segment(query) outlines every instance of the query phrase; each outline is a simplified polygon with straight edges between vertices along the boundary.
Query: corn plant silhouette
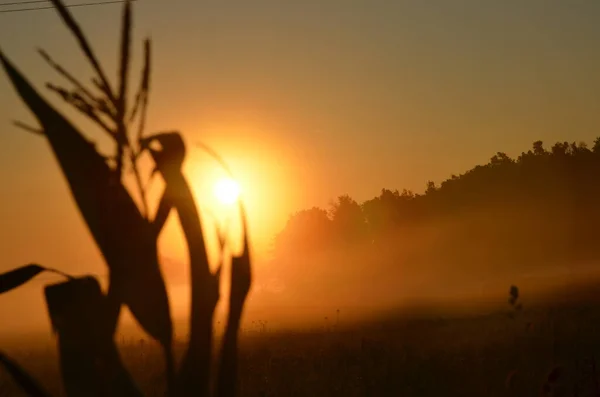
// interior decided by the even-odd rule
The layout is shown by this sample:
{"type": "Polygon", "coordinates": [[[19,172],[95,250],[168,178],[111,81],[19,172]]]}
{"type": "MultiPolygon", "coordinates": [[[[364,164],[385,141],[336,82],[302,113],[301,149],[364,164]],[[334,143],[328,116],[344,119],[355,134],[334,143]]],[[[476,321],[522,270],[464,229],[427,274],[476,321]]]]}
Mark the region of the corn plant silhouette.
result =
{"type": "Polygon", "coordinates": [[[151,136],[142,140],[142,147],[150,152],[156,164],[155,172],[160,172],[165,181],[165,190],[158,209],[155,224],[161,228],[171,208],[176,208],[183,233],[187,241],[190,264],[191,286],[190,341],[179,374],[178,390],[193,390],[200,396],[208,396],[208,380],[210,376],[212,326],[213,313],[219,298],[219,270],[215,275],[211,274],[200,218],[191,190],[182,172],[182,167],[185,155],[185,144],[179,133],[166,133],[151,136]],[[160,143],[161,150],[152,149],[152,143],[160,143]]]}
{"type": "MultiPolygon", "coordinates": [[[[109,301],[113,307],[112,317],[115,327],[121,302],[127,304],[135,318],[146,331],[163,345],[168,367],[172,368],[171,348],[172,340],[172,327],[166,289],[159,267],[157,248],[157,234],[149,221],[143,216],[121,181],[120,158],[127,145],[124,115],[129,40],[131,24],[130,2],[126,2],[123,15],[123,40],[121,62],[121,79],[118,97],[113,93],[101,67],[80,29],[61,1],[53,0],[55,7],[64,21],[76,38],[99,77],[95,82],[101,88],[102,96],[94,96],[61,67],[57,65],[43,52],[44,57],[63,75],[77,87],[73,93],[49,84],[52,90],[61,93],[62,97],[101,125],[107,126],[100,118],[100,113],[107,115],[117,127],[106,129],[118,143],[117,169],[111,169],[103,156],[98,153],[92,143],[86,140],[76,128],[45,101],[0,51],[0,59],[10,79],[20,96],[42,125],[42,133],[48,140],[67,180],[74,199],[106,261],[110,271],[109,301]]],[[[149,66],[146,64],[138,99],[147,96],[149,66]]],[[[146,60],[149,59],[149,41],[146,45],[146,60]]],[[[135,114],[137,106],[130,113],[135,114]]],[[[172,369],[168,375],[172,379],[172,369]]],[[[139,182],[140,192],[144,195],[139,182]]]]}
{"type": "Polygon", "coordinates": [[[143,396],[130,376],[120,358],[113,336],[112,324],[108,317],[110,308],[97,280],[92,277],[86,276],[62,283],[47,286],[44,290],[52,327],[57,336],[60,366],[65,390],[68,396],[143,396]]]}
{"type": "Polygon", "coordinates": [[[33,397],[49,397],[49,395],[38,382],[34,379],[15,362],[7,357],[7,356],[0,351],[0,361],[9,374],[10,374],[23,389],[27,394],[33,397]]]}
{"type": "Polygon", "coordinates": [[[56,273],[71,279],[73,277],[58,270],[44,267],[38,264],[30,264],[0,275],[0,294],[7,292],[22,285],[45,270],[46,271],[56,273]]]}
{"type": "MultiPolygon", "coordinates": [[[[216,388],[216,397],[231,397],[236,395],[237,363],[237,356],[238,336],[244,305],[252,283],[251,264],[246,212],[242,202],[238,197],[238,203],[242,226],[243,238],[242,252],[237,256],[231,257],[231,278],[230,282],[229,309],[226,326],[220,358],[216,388]]],[[[222,157],[209,147],[203,144],[199,144],[207,152],[221,165],[231,178],[235,179],[231,170],[222,157]]],[[[219,242],[223,245],[223,239],[219,242]]]]}
{"type": "MultiPolygon", "coordinates": [[[[150,41],[145,40],[145,62],[139,89],[132,110],[126,107],[131,28],[131,1],[124,4],[119,84],[116,94],[112,88],[82,31],[60,0],[51,0],[63,21],[74,36],[97,75],[92,81],[100,93],[95,95],[57,63],[44,51],[40,50],[43,59],[76,88],[69,90],[50,84],[46,86],[92,120],[115,140],[117,147],[114,168],[109,165],[110,156],[104,156],[64,117],[45,101],[0,50],[0,61],[16,91],[41,124],[41,129],[33,128],[17,121],[16,125],[47,138],[69,186],[73,198],[105,260],[110,272],[108,293],[104,295],[94,277],[72,278],[67,282],[46,287],[45,294],[53,330],[57,333],[63,380],[68,396],[141,395],[120,360],[114,340],[114,335],[121,304],[126,304],[142,328],[163,346],[166,362],[167,389],[170,395],[210,395],[210,361],[212,317],[218,298],[219,273],[210,274],[200,220],[186,180],[177,166],[166,168],[157,152],[151,152],[165,180],[167,187],[153,222],[149,218],[144,190],[136,163],[142,151],[143,138],[150,80],[150,41]],[[175,390],[175,372],[172,354],[172,326],[167,294],[158,259],[157,238],[171,208],[177,208],[190,249],[192,272],[192,336],[179,376],[179,387],[175,390]],[[140,195],[141,211],[121,181],[125,154],[129,157],[140,195]],[[130,143],[129,130],[138,115],[137,149],[130,143]]],[[[241,315],[251,281],[245,214],[240,201],[244,232],[244,250],[241,256],[232,258],[232,272],[229,320],[224,340],[216,389],[217,397],[235,395],[237,355],[237,337],[241,315]]],[[[21,285],[44,269],[31,265],[6,274],[0,287],[8,291],[21,285]]],[[[24,389],[32,395],[37,395],[35,384],[16,370],[11,372],[24,389]]],[[[182,144],[180,154],[169,145],[164,153],[183,161],[186,148],[182,144]]]]}
{"type": "MultiPolygon", "coordinates": [[[[161,221],[166,218],[166,214],[172,207],[177,210],[182,228],[187,241],[190,259],[192,292],[190,321],[191,325],[190,340],[179,374],[178,390],[182,390],[182,395],[191,395],[208,396],[210,392],[210,367],[213,314],[219,299],[219,282],[222,262],[218,267],[215,273],[211,273],[199,214],[190,188],[181,170],[186,150],[184,141],[178,132],[170,132],[150,136],[141,140],[142,149],[147,150],[151,153],[156,165],[154,172],[160,172],[166,183],[165,192],[158,211],[161,221]],[[156,149],[151,146],[156,143],[161,147],[156,149]]],[[[217,385],[217,396],[233,396],[235,391],[236,345],[238,329],[244,302],[249,291],[251,279],[246,227],[242,204],[239,202],[243,223],[244,246],[242,256],[232,258],[232,288],[230,296],[230,313],[223,346],[220,376],[217,385]]],[[[211,150],[209,153],[216,157],[229,173],[229,169],[222,159],[211,150]]],[[[220,235],[220,245],[222,251],[226,242],[220,235]]]]}

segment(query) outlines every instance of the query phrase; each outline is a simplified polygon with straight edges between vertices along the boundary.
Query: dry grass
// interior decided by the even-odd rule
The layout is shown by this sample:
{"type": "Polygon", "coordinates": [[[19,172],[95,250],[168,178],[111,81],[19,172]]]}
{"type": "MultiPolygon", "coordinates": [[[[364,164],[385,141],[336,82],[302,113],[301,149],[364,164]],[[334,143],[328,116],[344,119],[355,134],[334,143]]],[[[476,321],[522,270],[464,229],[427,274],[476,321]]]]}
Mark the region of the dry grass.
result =
{"type": "MultiPolygon", "coordinates": [[[[600,376],[595,369],[595,362],[600,356],[600,309],[581,306],[569,306],[551,310],[546,308],[525,308],[512,319],[504,312],[479,317],[390,320],[342,331],[333,329],[301,333],[273,333],[262,330],[244,330],[241,335],[240,370],[240,396],[246,396],[533,396],[541,395],[544,384],[549,378],[552,382],[546,388],[556,395],[577,396],[594,396],[600,376]]],[[[164,390],[160,349],[149,342],[120,341],[123,359],[142,390],[150,396],[161,396],[164,390]]],[[[56,356],[52,349],[34,351],[23,348],[15,357],[56,395],[61,395],[56,356]]],[[[1,373],[0,396],[19,395],[17,389],[1,373]]],[[[176,349],[180,356],[184,346],[182,342],[176,349]]]]}

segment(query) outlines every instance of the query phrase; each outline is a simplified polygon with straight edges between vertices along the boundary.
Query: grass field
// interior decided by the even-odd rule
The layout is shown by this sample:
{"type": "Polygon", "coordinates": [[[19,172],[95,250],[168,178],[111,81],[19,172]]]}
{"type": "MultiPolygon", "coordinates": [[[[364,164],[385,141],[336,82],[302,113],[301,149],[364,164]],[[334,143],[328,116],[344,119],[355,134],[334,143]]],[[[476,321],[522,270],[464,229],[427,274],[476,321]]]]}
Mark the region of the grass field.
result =
{"type": "MultiPolygon", "coordinates": [[[[510,306],[491,314],[472,316],[451,316],[391,317],[366,324],[343,328],[333,324],[325,325],[319,330],[300,332],[272,332],[266,327],[257,326],[242,332],[240,358],[241,396],[516,396],[600,396],[600,308],[595,299],[595,285],[586,289],[579,288],[562,303],[558,299],[552,304],[525,307],[520,311],[512,311],[510,306]]],[[[150,396],[161,396],[164,390],[161,358],[158,348],[148,341],[119,339],[123,359],[141,388],[150,396]]],[[[45,348],[22,347],[8,351],[56,396],[62,395],[54,348],[49,345],[45,348]]],[[[21,395],[4,373],[0,372],[0,396],[17,396],[21,395]]],[[[183,344],[179,344],[176,349],[181,352],[183,344]]]]}

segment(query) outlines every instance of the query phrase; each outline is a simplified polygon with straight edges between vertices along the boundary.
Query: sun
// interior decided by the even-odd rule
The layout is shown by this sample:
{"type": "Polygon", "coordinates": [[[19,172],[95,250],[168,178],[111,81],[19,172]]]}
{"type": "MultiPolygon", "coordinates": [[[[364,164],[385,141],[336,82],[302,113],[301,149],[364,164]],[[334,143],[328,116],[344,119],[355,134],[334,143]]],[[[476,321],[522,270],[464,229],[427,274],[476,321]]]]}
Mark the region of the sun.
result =
{"type": "Polygon", "coordinates": [[[230,178],[224,178],[217,181],[214,186],[214,193],[219,202],[223,204],[229,205],[235,203],[239,197],[240,193],[240,187],[238,183],[234,180],[230,178]]]}

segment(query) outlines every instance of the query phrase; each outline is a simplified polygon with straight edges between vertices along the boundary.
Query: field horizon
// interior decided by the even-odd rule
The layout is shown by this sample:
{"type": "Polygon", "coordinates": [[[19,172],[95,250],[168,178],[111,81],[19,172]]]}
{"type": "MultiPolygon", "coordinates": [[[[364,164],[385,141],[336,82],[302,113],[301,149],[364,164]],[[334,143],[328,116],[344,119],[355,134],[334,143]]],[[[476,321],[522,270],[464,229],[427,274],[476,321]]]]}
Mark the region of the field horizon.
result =
{"type": "MultiPolygon", "coordinates": [[[[600,345],[595,344],[600,326],[599,294],[600,280],[588,278],[565,286],[530,293],[522,289],[522,308],[518,310],[508,304],[508,285],[504,296],[489,301],[487,306],[417,305],[375,314],[360,321],[344,321],[344,312],[340,311],[339,317],[321,318],[321,326],[303,327],[278,327],[267,320],[262,321],[246,318],[240,332],[240,391],[242,396],[287,395],[337,396],[397,393],[428,396],[444,391],[444,395],[477,395],[502,396],[511,390],[512,395],[530,396],[532,391],[539,390],[550,370],[559,365],[564,376],[559,380],[571,387],[591,388],[594,382],[581,378],[581,364],[598,357],[600,345]]],[[[141,388],[151,396],[159,396],[164,389],[160,349],[156,343],[127,327],[120,327],[116,340],[123,360],[141,388]]],[[[11,348],[5,351],[23,365],[56,395],[62,395],[56,351],[50,334],[31,334],[12,339],[12,344],[2,339],[2,344],[11,348]]],[[[19,395],[13,383],[0,375],[0,396],[19,395]]],[[[185,337],[175,340],[175,352],[179,357],[185,345],[185,337]]],[[[217,347],[220,342],[220,322],[215,321],[217,347]]]]}

